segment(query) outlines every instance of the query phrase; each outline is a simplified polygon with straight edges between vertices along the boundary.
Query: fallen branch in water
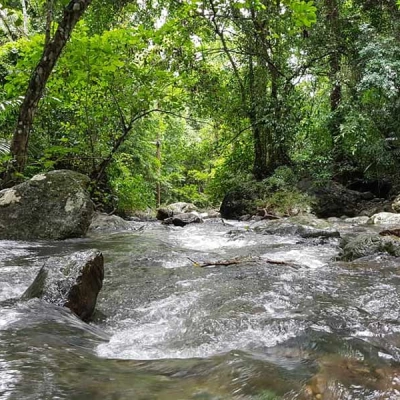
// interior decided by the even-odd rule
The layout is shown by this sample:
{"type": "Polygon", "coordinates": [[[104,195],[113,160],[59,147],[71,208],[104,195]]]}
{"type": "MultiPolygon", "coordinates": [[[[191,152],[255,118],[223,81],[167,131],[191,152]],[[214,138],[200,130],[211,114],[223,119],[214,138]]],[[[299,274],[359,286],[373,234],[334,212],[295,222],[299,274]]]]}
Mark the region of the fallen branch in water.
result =
{"type": "Polygon", "coordinates": [[[400,237],[400,229],[395,229],[391,230],[385,230],[380,232],[379,235],[382,236],[393,236],[400,237]]]}
{"type": "Polygon", "coordinates": [[[267,259],[259,257],[241,258],[235,258],[227,260],[216,261],[212,261],[201,263],[197,262],[191,258],[187,257],[194,265],[194,266],[202,268],[206,267],[215,266],[225,266],[236,265],[246,263],[254,263],[254,262],[258,263],[261,261],[270,264],[275,265],[279,265],[288,266],[292,268],[299,269],[299,266],[291,262],[282,261],[267,259]]]}
{"type": "Polygon", "coordinates": [[[282,261],[267,259],[261,259],[261,260],[266,262],[267,263],[275,265],[282,265],[294,267],[294,266],[299,267],[295,264],[290,262],[282,261]]]}
{"type": "Polygon", "coordinates": [[[188,257],[187,257],[194,265],[194,266],[202,268],[204,267],[213,266],[226,266],[244,263],[244,262],[249,261],[243,259],[241,260],[236,258],[234,259],[222,261],[213,261],[203,263],[199,263],[195,261],[188,257]]]}

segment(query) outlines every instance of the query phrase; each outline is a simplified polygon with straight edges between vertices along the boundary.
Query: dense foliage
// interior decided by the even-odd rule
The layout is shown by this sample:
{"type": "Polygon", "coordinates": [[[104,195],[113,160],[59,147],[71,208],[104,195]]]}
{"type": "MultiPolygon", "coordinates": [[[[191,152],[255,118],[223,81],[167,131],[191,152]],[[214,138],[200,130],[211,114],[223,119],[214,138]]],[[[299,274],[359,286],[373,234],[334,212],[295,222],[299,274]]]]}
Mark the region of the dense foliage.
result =
{"type": "MultiPolygon", "coordinates": [[[[75,27],[71,37],[54,67],[41,95],[27,139],[26,165],[13,171],[14,179],[32,176],[39,171],[68,168],[89,174],[93,182],[93,196],[99,203],[125,214],[172,201],[190,201],[202,207],[218,203],[226,192],[236,185],[254,180],[261,181],[274,195],[265,204],[284,208],[302,200],[300,193],[291,190],[299,179],[310,178],[320,184],[332,179],[348,184],[357,179],[398,180],[400,121],[400,48],[399,44],[400,14],[395,0],[385,2],[328,0],[267,0],[233,1],[222,0],[182,1],[107,1],[93,0],[75,27]]],[[[0,153],[3,160],[3,177],[9,172],[12,159],[19,160],[15,151],[16,122],[27,95],[28,82],[69,7],[74,6],[74,1],[42,0],[34,2],[8,0],[0,5],[0,153]]]]}

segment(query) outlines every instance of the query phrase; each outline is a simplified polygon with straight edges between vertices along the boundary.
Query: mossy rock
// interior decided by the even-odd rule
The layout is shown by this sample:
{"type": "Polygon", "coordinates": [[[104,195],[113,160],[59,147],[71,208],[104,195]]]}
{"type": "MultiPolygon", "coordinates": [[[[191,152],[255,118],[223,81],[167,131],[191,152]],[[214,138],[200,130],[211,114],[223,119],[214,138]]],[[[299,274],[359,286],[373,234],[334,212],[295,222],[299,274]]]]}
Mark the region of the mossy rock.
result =
{"type": "Polygon", "coordinates": [[[64,239],[84,236],[89,228],[94,210],[94,206],[87,190],[89,183],[89,178],[77,172],[66,170],[59,170],[37,175],[27,181],[11,188],[0,191],[0,239],[23,240],[48,239],[64,239]]]}
{"type": "Polygon", "coordinates": [[[346,261],[351,261],[363,257],[381,253],[385,253],[396,257],[400,257],[400,240],[396,238],[387,236],[380,236],[377,234],[364,233],[355,237],[346,239],[341,243],[342,251],[341,260],[346,261]]]}

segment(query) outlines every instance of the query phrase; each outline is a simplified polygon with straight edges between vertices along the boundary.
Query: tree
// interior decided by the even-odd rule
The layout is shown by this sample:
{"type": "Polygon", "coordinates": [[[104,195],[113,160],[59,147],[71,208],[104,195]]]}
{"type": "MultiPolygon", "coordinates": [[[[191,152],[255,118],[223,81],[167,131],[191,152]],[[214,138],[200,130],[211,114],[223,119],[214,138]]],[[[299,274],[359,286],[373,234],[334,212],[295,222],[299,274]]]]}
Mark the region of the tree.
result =
{"type": "MultiPolygon", "coordinates": [[[[303,28],[311,25],[315,19],[315,8],[311,2],[299,1],[281,1],[257,0],[241,3],[216,0],[203,1],[200,9],[191,9],[192,15],[197,13],[197,17],[202,19],[204,24],[208,25],[208,32],[213,32],[220,48],[219,52],[225,56],[225,61],[222,66],[223,70],[231,69],[230,101],[236,108],[226,105],[225,114],[227,124],[240,118],[252,132],[254,160],[253,172],[256,179],[261,180],[271,174],[277,166],[285,164],[289,162],[288,147],[290,140],[292,124],[291,116],[295,115],[291,109],[291,97],[296,81],[304,72],[298,63],[291,63],[291,58],[296,57],[298,62],[299,53],[296,45],[301,40],[303,28]]],[[[206,62],[208,50],[204,48],[202,62],[206,62]]],[[[215,57],[216,50],[210,47],[210,58],[215,57]]],[[[209,37],[204,43],[210,43],[209,37]]],[[[199,32],[200,38],[203,32],[199,32]]]]}
{"type": "Polygon", "coordinates": [[[42,96],[51,73],[65,46],[68,41],[75,26],[91,2],[91,0],[71,0],[65,8],[63,12],[63,16],[53,37],[46,44],[42,55],[38,63],[31,76],[22,105],[21,105],[17,122],[10,149],[13,159],[13,163],[8,170],[4,180],[6,183],[14,179],[14,172],[23,173],[27,160],[27,152],[30,132],[35,114],[40,100],[42,96]]]}

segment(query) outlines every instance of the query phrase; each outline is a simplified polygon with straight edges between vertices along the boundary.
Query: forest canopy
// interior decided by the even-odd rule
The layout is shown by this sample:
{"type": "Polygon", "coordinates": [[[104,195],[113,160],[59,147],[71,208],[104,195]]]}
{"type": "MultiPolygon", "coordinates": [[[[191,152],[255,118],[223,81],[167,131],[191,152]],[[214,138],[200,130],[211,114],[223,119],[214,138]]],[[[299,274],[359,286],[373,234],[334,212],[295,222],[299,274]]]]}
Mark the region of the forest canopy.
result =
{"type": "Polygon", "coordinates": [[[92,180],[92,193],[95,199],[109,208],[125,213],[175,201],[190,201],[201,207],[216,205],[230,189],[242,183],[255,182],[288,191],[301,179],[311,179],[317,186],[333,180],[349,186],[357,179],[398,182],[400,123],[400,33],[399,2],[394,0],[246,0],[238,1],[216,0],[129,1],[93,0],[7,0],[0,3],[0,147],[2,186],[30,177],[36,173],[56,169],[70,169],[88,174],[92,180]]]}

